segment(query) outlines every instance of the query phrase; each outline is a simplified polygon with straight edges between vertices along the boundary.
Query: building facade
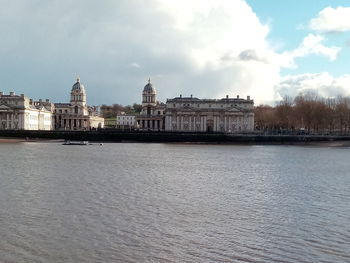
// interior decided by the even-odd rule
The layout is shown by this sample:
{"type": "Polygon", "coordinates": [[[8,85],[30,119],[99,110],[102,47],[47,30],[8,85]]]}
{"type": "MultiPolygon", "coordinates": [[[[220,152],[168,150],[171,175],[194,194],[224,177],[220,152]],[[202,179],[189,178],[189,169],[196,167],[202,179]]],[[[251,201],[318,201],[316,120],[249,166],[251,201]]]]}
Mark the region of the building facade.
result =
{"type": "Polygon", "coordinates": [[[116,117],[114,118],[104,118],[104,128],[116,128],[117,126],[117,121],[116,117]]]}
{"type": "Polygon", "coordinates": [[[17,130],[53,130],[53,118],[52,111],[54,106],[48,99],[44,102],[41,100],[34,102],[23,94],[17,95],[11,91],[9,95],[5,95],[0,91],[0,129],[17,130]]]}
{"type": "Polygon", "coordinates": [[[137,123],[135,119],[135,117],[137,116],[128,114],[122,113],[119,115],[117,115],[116,120],[116,127],[120,129],[132,129],[137,128],[137,123]]]}
{"type": "Polygon", "coordinates": [[[157,102],[156,97],[157,93],[156,90],[151,83],[150,79],[149,79],[143,90],[142,95],[142,109],[139,116],[136,117],[137,125],[141,130],[150,130],[157,131],[164,130],[164,121],[166,105],[162,103],[157,102]]]}
{"type": "Polygon", "coordinates": [[[70,95],[70,103],[55,103],[55,115],[54,119],[55,125],[55,129],[60,130],[87,130],[99,128],[104,128],[104,119],[101,117],[99,115],[93,107],[88,107],[87,102],[87,98],[86,91],[84,85],[80,83],[80,79],[77,77],[77,81],[72,87],[70,95]]]}
{"type": "Polygon", "coordinates": [[[180,96],[173,99],[168,99],[166,103],[165,128],[166,131],[197,132],[219,132],[230,133],[249,132],[254,130],[254,102],[248,95],[247,99],[235,98],[231,98],[227,97],[222,99],[200,99],[193,97],[184,97],[180,96]]]}

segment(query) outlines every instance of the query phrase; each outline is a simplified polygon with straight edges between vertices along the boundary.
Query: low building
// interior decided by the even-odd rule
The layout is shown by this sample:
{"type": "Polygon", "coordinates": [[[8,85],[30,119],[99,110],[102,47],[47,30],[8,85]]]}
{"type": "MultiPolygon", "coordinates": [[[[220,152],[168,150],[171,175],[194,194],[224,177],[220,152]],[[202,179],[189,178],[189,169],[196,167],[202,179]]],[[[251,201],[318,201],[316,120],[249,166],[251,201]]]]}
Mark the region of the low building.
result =
{"type": "Polygon", "coordinates": [[[55,129],[60,130],[87,130],[99,128],[104,128],[104,118],[100,117],[98,113],[93,107],[87,107],[87,98],[86,91],[84,85],[80,83],[80,79],[77,77],[77,82],[72,86],[71,93],[71,98],[69,103],[55,103],[55,129]]]}
{"type": "Polygon", "coordinates": [[[113,118],[105,118],[104,121],[104,128],[116,128],[117,126],[117,118],[115,117],[113,118]]]}
{"type": "Polygon", "coordinates": [[[0,91],[0,129],[17,130],[53,130],[53,123],[52,121],[53,117],[52,113],[54,105],[47,100],[44,102],[41,100],[34,102],[23,94],[17,95],[11,91],[9,95],[5,95],[0,91]]]}
{"type": "Polygon", "coordinates": [[[168,99],[166,103],[165,128],[166,131],[202,132],[223,132],[228,133],[249,132],[254,130],[254,102],[248,95],[247,99],[235,98],[229,98],[229,95],[222,99],[201,99],[193,97],[184,97],[180,96],[173,99],[168,99]]]}
{"type": "Polygon", "coordinates": [[[140,130],[150,130],[157,131],[164,130],[164,116],[166,105],[162,103],[157,102],[156,97],[156,90],[151,83],[150,79],[149,79],[143,90],[142,95],[142,109],[139,116],[136,117],[137,124],[140,130]]]}
{"type": "Polygon", "coordinates": [[[120,129],[132,129],[137,128],[136,116],[134,115],[132,115],[123,113],[119,115],[117,115],[116,120],[116,127],[120,129]]]}

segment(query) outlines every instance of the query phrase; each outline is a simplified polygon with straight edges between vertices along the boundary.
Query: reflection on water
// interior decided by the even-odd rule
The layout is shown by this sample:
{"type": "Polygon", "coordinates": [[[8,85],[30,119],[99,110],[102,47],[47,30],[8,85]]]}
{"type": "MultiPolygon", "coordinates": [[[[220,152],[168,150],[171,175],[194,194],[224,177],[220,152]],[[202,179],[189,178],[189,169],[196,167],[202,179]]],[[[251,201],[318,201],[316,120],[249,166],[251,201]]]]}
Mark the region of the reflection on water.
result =
{"type": "Polygon", "coordinates": [[[110,144],[86,146],[65,146],[54,143],[19,143],[15,144],[0,144],[0,262],[299,262],[350,262],[350,256],[350,175],[349,171],[350,149],[273,146],[237,146],[150,144],[110,144]]]}

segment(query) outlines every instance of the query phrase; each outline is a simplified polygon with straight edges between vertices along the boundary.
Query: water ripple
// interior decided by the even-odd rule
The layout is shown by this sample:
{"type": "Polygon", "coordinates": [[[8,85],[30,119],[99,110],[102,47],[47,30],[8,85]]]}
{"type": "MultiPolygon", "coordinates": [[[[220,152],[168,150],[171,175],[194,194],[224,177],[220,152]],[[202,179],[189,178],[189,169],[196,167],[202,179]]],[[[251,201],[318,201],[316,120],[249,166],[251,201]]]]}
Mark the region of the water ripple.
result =
{"type": "Polygon", "coordinates": [[[348,161],[350,154],[349,149],[271,146],[237,146],[137,144],[106,144],[102,147],[66,147],[53,143],[13,144],[0,145],[0,162],[2,169],[0,176],[0,248],[1,262],[238,262],[271,263],[350,262],[350,229],[348,225],[350,219],[348,161]]]}

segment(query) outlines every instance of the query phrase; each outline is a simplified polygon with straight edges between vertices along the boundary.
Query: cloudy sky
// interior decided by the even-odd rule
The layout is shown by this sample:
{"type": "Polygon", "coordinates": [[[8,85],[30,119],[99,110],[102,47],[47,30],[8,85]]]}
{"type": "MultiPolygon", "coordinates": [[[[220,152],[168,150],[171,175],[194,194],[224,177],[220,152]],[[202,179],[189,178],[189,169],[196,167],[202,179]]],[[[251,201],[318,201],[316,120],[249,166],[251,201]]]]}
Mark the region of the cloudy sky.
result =
{"type": "Polygon", "coordinates": [[[315,90],[322,96],[350,95],[350,0],[321,0],[307,1],[279,0],[107,0],[0,0],[0,70],[1,90],[5,92],[15,91],[36,99],[48,98],[56,102],[68,101],[71,88],[78,74],[88,93],[88,103],[93,105],[119,103],[125,105],[140,101],[142,90],[149,76],[157,90],[159,101],[180,95],[187,96],[193,95],[202,98],[220,98],[226,95],[234,96],[238,94],[244,97],[249,95],[258,103],[270,103],[286,95],[294,96],[302,91],[315,90]]]}

